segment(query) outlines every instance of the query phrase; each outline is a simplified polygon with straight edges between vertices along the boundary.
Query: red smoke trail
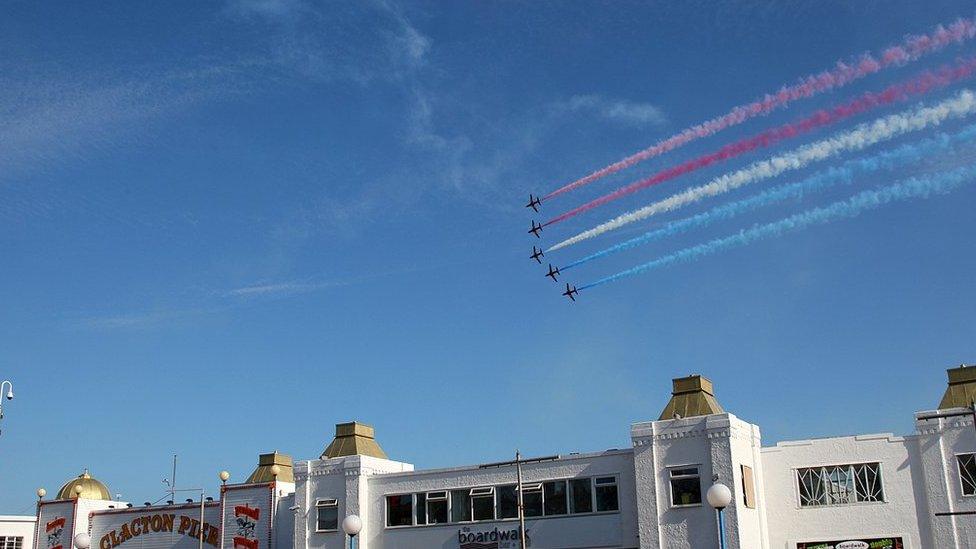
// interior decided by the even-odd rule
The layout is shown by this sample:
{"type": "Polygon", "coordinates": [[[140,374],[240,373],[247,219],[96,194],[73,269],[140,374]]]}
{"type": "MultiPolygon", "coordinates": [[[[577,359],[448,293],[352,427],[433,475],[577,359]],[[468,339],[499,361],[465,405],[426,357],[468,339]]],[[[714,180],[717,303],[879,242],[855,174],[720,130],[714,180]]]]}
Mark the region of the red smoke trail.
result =
{"type": "Polygon", "coordinates": [[[804,78],[797,84],[783,87],[776,94],[768,94],[763,98],[754,102],[736,107],[726,114],[689,128],[652,146],[564,186],[544,196],[542,200],[549,199],[631,166],[639,162],[675,149],[693,140],[705,137],[754,117],[767,114],[796,100],[810,97],[818,93],[837,88],[886,68],[907,63],[927,54],[938,51],[953,43],[961,43],[976,36],[976,22],[968,19],[959,19],[946,28],[940,25],[930,35],[910,36],[900,45],[890,47],[882,51],[878,60],[870,54],[865,54],[854,64],[838,62],[835,68],[804,78]]]}
{"type": "Polygon", "coordinates": [[[821,110],[802,120],[765,131],[757,135],[725,146],[716,151],[664,170],[650,177],[633,183],[562,214],[542,225],[546,226],[559,222],[636,191],[655,185],[720,161],[726,160],[756,149],[768,147],[781,141],[848,118],[878,107],[924,94],[933,89],[944,87],[954,82],[971,77],[976,69],[976,57],[959,61],[954,67],[944,66],[935,72],[927,71],[908,81],[892,85],[878,93],[868,92],[853,101],[825,110],[821,110]]]}

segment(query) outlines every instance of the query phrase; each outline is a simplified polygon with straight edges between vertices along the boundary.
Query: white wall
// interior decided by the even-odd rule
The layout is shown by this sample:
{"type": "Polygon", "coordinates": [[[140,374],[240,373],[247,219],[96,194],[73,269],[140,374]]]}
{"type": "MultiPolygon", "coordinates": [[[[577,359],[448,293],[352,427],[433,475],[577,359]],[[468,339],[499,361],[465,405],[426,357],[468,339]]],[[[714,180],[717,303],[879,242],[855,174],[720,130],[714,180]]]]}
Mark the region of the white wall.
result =
{"type": "Polygon", "coordinates": [[[761,480],[762,465],[757,458],[760,440],[758,428],[727,413],[633,424],[631,432],[635,453],[635,473],[637,485],[641,549],[666,549],[707,548],[719,546],[715,511],[705,501],[705,493],[713,482],[713,477],[730,488],[734,497],[733,502],[726,510],[726,540],[728,549],[757,549],[765,547],[761,498],[761,482],[756,482],[761,504],[755,509],[744,509],[742,498],[740,464],[752,466],[755,473],[761,480]],[[700,474],[702,504],[695,506],[673,506],[671,500],[670,469],[683,466],[698,466],[700,474]]]}
{"type": "Polygon", "coordinates": [[[30,516],[0,515],[0,537],[22,537],[22,549],[33,549],[34,545],[34,530],[36,522],[36,516],[30,516]]]}
{"type": "MultiPolygon", "coordinates": [[[[976,547],[976,515],[945,516],[937,517],[935,513],[976,511],[976,496],[962,496],[956,454],[976,452],[976,439],[972,416],[957,416],[937,419],[916,419],[916,429],[918,434],[916,438],[918,457],[914,463],[917,474],[917,497],[929,510],[919,516],[920,529],[928,546],[950,549],[967,549],[976,547]]],[[[939,412],[921,412],[916,416],[929,416],[939,412]]],[[[947,412],[967,412],[964,408],[947,412]]]]}
{"type": "MultiPolygon", "coordinates": [[[[607,547],[634,548],[638,546],[636,522],[637,515],[632,452],[628,450],[615,450],[597,454],[568,455],[558,460],[523,465],[523,481],[527,482],[613,475],[618,479],[618,512],[525,519],[533,549],[607,547]]],[[[516,482],[516,471],[514,466],[480,469],[476,467],[422,471],[405,474],[385,474],[368,477],[368,537],[369,549],[422,548],[458,548],[460,531],[467,529],[472,532],[510,531],[519,527],[516,519],[392,528],[385,527],[385,495],[511,484],[516,482]]]]}
{"type": "Polygon", "coordinates": [[[914,440],[910,437],[897,437],[890,434],[879,434],[784,442],[762,450],[768,532],[771,549],[795,548],[797,542],[864,538],[903,537],[907,548],[937,547],[921,543],[917,517],[927,509],[918,507],[912,469],[917,460],[914,440]],[[796,476],[796,468],[862,463],[880,462],[885,502],[811,507],[800,507],[796,476]]]}

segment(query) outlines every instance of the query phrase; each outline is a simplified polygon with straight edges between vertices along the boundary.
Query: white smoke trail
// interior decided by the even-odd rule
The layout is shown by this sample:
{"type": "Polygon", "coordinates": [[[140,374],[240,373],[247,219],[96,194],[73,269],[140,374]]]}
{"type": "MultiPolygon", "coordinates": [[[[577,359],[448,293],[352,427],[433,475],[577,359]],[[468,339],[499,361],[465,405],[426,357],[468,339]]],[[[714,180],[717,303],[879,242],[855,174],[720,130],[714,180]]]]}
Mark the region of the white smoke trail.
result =
{"type": "Polygon", "coordinates": [[[723,238],[717,239],[685,249],[579,287],[580,291],[672,264],[690,261],[728,249],[744,246],[761,239],[774,237],[810,226],[827,223],[836,219],[854,217],[867,210],[877,208],[896,201],[927,197],[933,194],[946,193],[962,185],[972,183],[976,177],[976,165],[969,165],[946,172],[922,177],[915,177],[884,187],[859,193],[846,200],[803,212],[775,222],[755,226],[723,238]]]}
{"type": "Polygon", "coordinates": [[[844,152],[859,150],[904,134],[939,125],[947,119],[963,117],[976,112],[976,94],[965,88],[954,97],[930,107],[921,106],[859,125],[853,129],[820,141],[806,145],[784,154],[754,163],[743,169],[717,177],[707,184],[689,189],[639,209],[626,213],[567,239],[549,248],[547,252],[557,250],[661,213],[672,211],[705,198],[718,195],[748,184],[777,176],[787,171],[800,169],[811,163],[829,158],[844,152]]]}

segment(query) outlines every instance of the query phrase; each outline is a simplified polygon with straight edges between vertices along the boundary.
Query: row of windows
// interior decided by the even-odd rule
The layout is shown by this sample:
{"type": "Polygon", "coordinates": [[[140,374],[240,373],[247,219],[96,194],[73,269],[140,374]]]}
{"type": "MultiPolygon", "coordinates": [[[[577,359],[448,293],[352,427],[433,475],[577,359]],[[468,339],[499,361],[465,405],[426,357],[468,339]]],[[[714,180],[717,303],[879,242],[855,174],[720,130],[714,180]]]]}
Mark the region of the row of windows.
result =
{"type": "Polygon", "coordinates": [[[22,549],[24,537],[20,536],[0,536],[0,549],[22,549]]]}
{"type": "MultiPolygon", "coordinates": [[[[386,497],[386,526],[394,527],[518,518],[518,495],[517,484],[391,495],[386,497]]],[[[529,483],[522,483],[522,495],[525,517],[536,517],[614,511],[618,511],[618,494],[616,477],[609,476],[529,483]]]]}

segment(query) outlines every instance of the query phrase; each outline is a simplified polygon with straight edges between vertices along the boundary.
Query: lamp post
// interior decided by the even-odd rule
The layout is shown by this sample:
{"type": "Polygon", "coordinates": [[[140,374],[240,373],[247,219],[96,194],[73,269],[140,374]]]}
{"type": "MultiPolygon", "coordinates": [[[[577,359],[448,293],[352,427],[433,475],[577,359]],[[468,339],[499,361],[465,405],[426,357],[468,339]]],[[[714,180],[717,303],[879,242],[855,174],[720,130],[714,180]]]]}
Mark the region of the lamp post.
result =
{"type": "Polygon", "coordinates": [[[708,490],[706,494],[706,498],[709,504],[716,509],[717,515],[718,525],[719,549],[726,549],[725,536],[725,531],[723,511],[732,501],[732,492],[726,485],[719,483],[714,483],[708,490]]]}
{"type": "Polygon", "coordinates": [[[341,524],[343,531],[350,537],[349,549],[355,549],[356,545],[355,538],[360,532],[362,528],[362,520],[356,515],[350,515],[345,517],[341,524]]]}
{"type": "MultiPolygon", "coordinates": [[[[14,396],[12,382],[8,380],[3,380],[5,381],[0,382],[0,393],[3,393],[3,387],[6,386],[8,387],[6,392],[4,396],[6,400],[13,400],[14,396]]],[[[3,401],[4,400],[0,399],[0,422],[3,418],[3,401]]],[[[2,430],[0,430],[0,434],[2,434],[2,430]]]]}

